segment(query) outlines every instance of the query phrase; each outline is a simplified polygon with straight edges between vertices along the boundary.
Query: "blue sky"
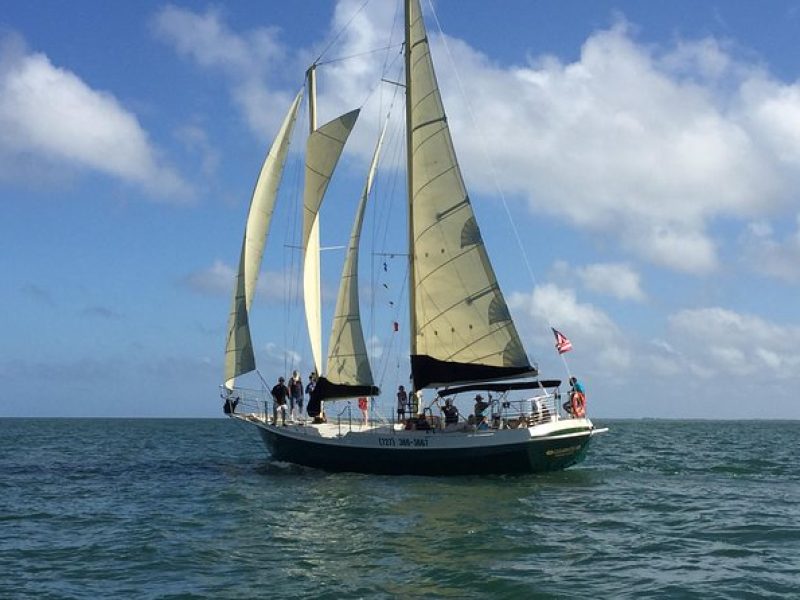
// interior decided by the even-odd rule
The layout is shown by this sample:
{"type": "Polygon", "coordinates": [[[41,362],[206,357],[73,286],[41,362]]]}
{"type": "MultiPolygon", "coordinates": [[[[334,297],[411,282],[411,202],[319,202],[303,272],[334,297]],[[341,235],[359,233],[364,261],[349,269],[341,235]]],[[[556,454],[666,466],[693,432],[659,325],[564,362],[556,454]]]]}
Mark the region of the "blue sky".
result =
{"type": "MultiPolygon", "coordinates": [[[[794,2],[558,2],[439,0],[434,6],[445,37],[429,18],[433,50],[454,140],[484,237],[526,348],[548,378],[566,376],[547,329],[554,324],[573,340],[568,366],[587,383],[591,413],[597,417],[800,418],[796,390],[800,381],[800,53],[800,7],[794,2]],[[529,276],[510,231],[503,196],[531,263],[535,279],[529,276]]],[[[0,240],[0,373],[5,387],[0,416],[217,416],[229,295],[251,189],[268,144],[308,65],[351,17],[356,16],[325,57],[349,56],[385,46],[394,21],[394,2],[373,0],[360,12],[361,0],[275,3],[7,2],[0,17],[0,240]]],[[[362,260],[362,299],[377,377],[388,392],[406,377],[402,257],[380,259],[375,252],[403,252],[404,229],[383,235],[385,221],[402,222],[402,190],[397,190],[397,139],[386,151],[386,173],[365,224],[368,257],[362,260]]],[[[325,120],[367,102],[323,211],[323,246],[345,244],[380,113],[392,95],[391,86],[375,87],[385,52],[320,67],[320,119],[325,120]]],[[[306,374],[311,364],[301,316],[279,301],[291,293],[293,209],[301,157],[292,154],[263,272],[254,330],[259,366],[269,380],[295,364],[306,374]]],[[[343,256],[335,250],[325,254],[326,298],[332,299],[343,256]]]]}

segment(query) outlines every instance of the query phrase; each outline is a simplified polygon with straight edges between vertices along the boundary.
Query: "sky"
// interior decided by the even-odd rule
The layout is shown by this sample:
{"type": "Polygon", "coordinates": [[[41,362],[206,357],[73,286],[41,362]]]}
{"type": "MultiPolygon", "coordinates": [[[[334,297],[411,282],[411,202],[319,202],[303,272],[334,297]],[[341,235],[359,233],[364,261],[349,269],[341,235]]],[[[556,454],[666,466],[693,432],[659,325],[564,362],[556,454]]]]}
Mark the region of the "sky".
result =
{"type": "MultiPolygon", "coordinates": [[[[547,379],[577,374],[587,389],[590,416],[601,418],[800,418],[800,86],[800,5],[790,1],[531,1],[424,0],[432,49],[455,146],[488,251],[526,349],[547,379]],[[551,325],[570,337],[574,349],[561,358],[554,349],[551,325]]],[[[208,417],[220,415],[219,387],[232,283],[252,187],[271,140],[310,63],[319,56],[319,123],[359,106],[362,112],[322,211],[323,275],[324,317],[329,324],[345,245],[377,130],[398,88],[379,79],[398,80],[399,35],[394,0],[212,3],[21,0],[5,2],[0,17],[0,372],[4,387],[0,416],[208,417]]],[[[361,272],[362,310],[376,377],[389,407],[394,389],[408,378],[402,136],[392,132],[366,221],[361,272]]],[[[307,374],[311,361],[297,295],[297,201],[306,113],[298,121],[251,320],[259,370],[268,382],[296,367],[307,374]]]]}

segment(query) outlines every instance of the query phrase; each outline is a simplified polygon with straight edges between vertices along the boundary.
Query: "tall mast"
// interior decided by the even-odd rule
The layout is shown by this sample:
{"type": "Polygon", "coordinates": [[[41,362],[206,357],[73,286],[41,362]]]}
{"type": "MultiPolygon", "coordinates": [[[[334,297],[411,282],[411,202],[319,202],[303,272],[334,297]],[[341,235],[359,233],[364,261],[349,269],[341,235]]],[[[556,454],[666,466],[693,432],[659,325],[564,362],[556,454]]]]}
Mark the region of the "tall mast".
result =
{"type": "MultiPolygon", "coordinates": [[[[307,252],[317,254],[310,262],[308,257],[304,257],[304,265],[315,264],[311,269],[304,268],[304,286],[306,313],[315,373],[321,374],[323,366],[321,317],[321,279],[319,255],[320,251],[320,236],[319,217],[314,220],[310,234],[307,252]]],[[[316,101],[316,65],[314,64],[307,70],[307,77],[309,92],[309,134],[313,134],[317,128],[316,101]]]]}
{"type": "Polygon", "coordinates": [[[314,63],[307,71],[307,77],[309,92],[309,133],[313,133],[317,129],[316,106],[316,66],[314,63]]]}
{"type": "Polygon", "coordinates": [[[414,299],[415,269],[413,222],[413,180],[411,114],[412,108],[411,85],[411,4],[412,0],[405,0],[404,5],[405,21],[405,46],[404,50],[405,72],[405,95],[407,170],[408,235],[409,275],[409,320],[410,352],[412,356],[417,354],[416,333],[416,312],[414,299]]]}

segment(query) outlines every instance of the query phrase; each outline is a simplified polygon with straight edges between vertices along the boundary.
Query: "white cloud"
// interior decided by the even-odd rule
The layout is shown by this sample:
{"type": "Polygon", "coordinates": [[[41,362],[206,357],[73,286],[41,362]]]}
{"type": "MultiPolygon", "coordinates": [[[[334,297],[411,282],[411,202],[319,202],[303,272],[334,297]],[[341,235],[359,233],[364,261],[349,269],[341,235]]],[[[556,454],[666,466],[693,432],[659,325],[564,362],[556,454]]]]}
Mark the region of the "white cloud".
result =
{"type": "MultiPolygon", "coordinates": [[[[577,60],[568,64],[550,56],[539,56],[522,65],[499,65],[461,41],[429,31],[438,75],[461,163],[469,186],[492,194],[495,190],[485,160],[488,151],[504,191],[527,199],[533,212],[547,214],[621,245],[622,249],[664,267],[693,274],[708,273],[718,267],[717,243],[708,228],[714,218],[763,218],[788,206],[800,174],[800,84],[788,85],[774,79],[760,67],[743,61],[713,38],[677,42],[668,48],[639,44],[626,22],[588,36],[577,60]],[[468,86],[469,101],[481,118],[476,128],[459,89],[459,80],[468,86]],[[452,72],[448,49],[458,67],[458,77],[452,72]]],[[[233,98],[258,133],[274,129],[293,92],[281,79],[299,82],[299,74],[313,58],[309,49],[290,49],[281,44],[276,30],[231,31],[218,12],[197,13],[169,6],[156,18],[156,31],[202,67],[222,70],[231,81],[233,98]]],[[[356,15],[327,58],[360,54],[400,40],[392,3],[372,3],[362,10],[360,0],[339,0],[330,29],[335,33],[356,15]]],[[[384,56],[379,53],[320,67],[320,122],[363,103],[378,81],[384,56]]],[[[348,147],[365,156],[373,149],[365,134],[379,117],[367,105],[348,147]]],[[[388,95],[372,94],[373,103],[388,95]]]]}
{"type": "MultiPolygon", "coordinates": [[[[574,290],[559,287],[553,284],[547,284],[534,287],[532,294],[516,293],[510,295],[508,302],[509,306],[523,316],[517,324],[531,331],[543,331],[546,326],[550,325],[560,330],[570,338],[574,347],[579,346],[585,351],[587,356],[594,356],[598,367],[605,369],[624,370],[631,362],[631,357],[617,326],[606,313],[590,304],[578,302],[574,290]]],[[[540,337],[542,347],[553,343],[548,331],[540,337]]]]}
{"type": "Polygon", "coordinates": [[[175,134],[177,139],[181,141],[187,150],[200,156],[203,174],[210,176],[215,173],[219,165],[220,157],[219,153],[210,142],[206,133],[199,125],[193,124],[188,124],[177,129],[175,134]]]}
{"type": "Polygon", "coordinates": [[[776,239],[773,229],[767,221],[758,221],[749,224],[746,232],[741,239],[744,261],[758,274],[773,277],[791,283],[800,283],[800,213],[796,219],[796,229],[781,239],[776,239]]]}
{"type": "Polygon", "coordinates": [[[72,71],[54,66],[45,54],[28,52],[21,38],[11,35],[0,39],[0,159],[0,177],[13,177],[19,164],[32,160],[41,166],[39,171],[46,171],[49,164],[97,171],[139,186],[155,196],[181,198],[187,194],[188,186],[173,170],[160,164],[158,154],[135,115],[128,111],[109,93],[92,89],[72,71]]]}
{"type": "MultiPolygon", "coordinates": [[[[500,69],[461,43],[452,43],[463,81],[473,82],[471,102],[492,118],[482,125],[505,187],[529,198],[532,209],[564,218],[578,226],[618,240],[628,249],[660,265],[687,272],[704,273],[717,267],[716,244],[707,231],[708,220],[722,215],[743,216],[771,210],[786,200],[792,173],[762,122],[749,117],[761,106],[755,100],[717,85],[721,73],[736,82],[765,76],[736,66],[733,58],[712,42],[685,43],[672,53],[658,51],[635,44],[625,24],[593,34],[585,43],[579,60],[565,65],[552,58],[542,58],[524,67],[500,69]]],[[[456,141],[468,173],[481,173],[483,140],[472,132],[457,102],[449,104],[451,123],[461,134],[456,141]]],[[[456,89],[446,70],[439,69],[444,91],[456,89]]],[[[795,97],[789,93],[785,103],[794,107],[795,97]]]]}
{"type": "MultiPolygon", "coordinates": [[[[267,28],[256,28],[240,34],[233,32],[224,21],[223,15],[215,9],[209,9],[203,14],[169,4],[158,12],[152,22],[156,35],[173,46],[180,55],[189,58],[201,67],[218,71],[231,82],[231,97],[242,112],[249,126],[261,136],[276,128],[296,91],[288,92],[275,85],[268,85],[269,77],[275,77],[278,70],[294,63],[287,57],[285,48],[278,42],[278,30],[267,28]]],[[[293,80],[300,84],[303,70],[299,69],[293,80]]]]}
{"type": "Polygon", "coordinates": [[[583,283],[587,288],[599,293],[610,295],[619,299],[641,301],[645,299],[645,295],[641,288],[639,274],[632,269],[629,265],[617,263],[598,263],[579,268],[577,272],[583,283]]]}
{"type": "Polygon", "coordinates": [[[674,344],[679,347],[688,364],[693,364],[717,374],[741,377],[758,377],[795,378],[800,367],[800,327],[781,325],[767,321],[757,316],[738,313],[721,307],[682,310],[669,318],[670,334],[674,344]]]}
{"type": "MultiPolygon", "coordinates": [[[[233,290],[236,274],[234,267],[221,260],[215,260],[210,266],[188,274],[181,282],[185,286],[196,293],[213,296],[230,296],[233,290]]],[[[300,303],[302,298],[298,274],[291,275],[287,272],[264,270],[259,274],[254,302],[282,303],[286,302],[300,303]]],[[[323,302],[335,302],[336,296],[329,286],[323,286],[322,292],[323,302]]]]}

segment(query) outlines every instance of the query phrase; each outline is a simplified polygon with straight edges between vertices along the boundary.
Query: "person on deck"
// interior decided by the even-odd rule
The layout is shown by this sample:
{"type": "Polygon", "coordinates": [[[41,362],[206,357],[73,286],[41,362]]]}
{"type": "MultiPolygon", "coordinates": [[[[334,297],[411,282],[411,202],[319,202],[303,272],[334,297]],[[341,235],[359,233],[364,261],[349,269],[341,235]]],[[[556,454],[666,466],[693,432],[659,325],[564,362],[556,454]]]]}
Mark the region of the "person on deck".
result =
{"type": "Polygon", "coordinates": [[[444,407],[441,409],[444,415],[445,431],[457,429],[459,425],[459,412],[457,407],[452,402],[451,398],[446,399],[444,407]]]}
{"type": "Polygon", "coordinates": [[[483,412],[485,410],[489,407],[489,403],[484,401],[482,395],[479,394],[475,396],[474,414],[476,422],[480,422],[483,417],[484,417],[483,412]]]}
{"type": "Polygon", "coordinates": [[[427,419],[424,413],[420,413],[417,417],[415,424],[416,430],[431,430],[430,424],[427,419]]]}
{"type": "Polygon", "coordinates": [[[574,418],[580,418],[585,417],[585,410],[586,400],[584,388],[575,376],[569,378],[570,387],[569,400],[563,404],[564,410],[574,418]]]}
{"type": "Polygon", "coordinates": [[[366,397],[358,397],[358,406],[360,411],[362,415],[362,421],[364,427],[368,426],[368,401],[366,397]]]}
{"type": "Polygon", "coordinates": [[[290,393],[285,383],[285,379],[282,376],[278,378],[278,383],[272,388],[271,393],[273,400],[273,424],[277,425],[277,417],[279,410],[281,413],[283,426],[286,426],[286,403],[290,393]]]}
{"type": "Polygon", "coordinates": [[[475,396],[474,415],[474,423],[478,429],[484,429],[488,428],[487,418],[482,412],[489,407],[489,403],[485,402],[480,394],[475,396]]]}
{"type": "Polygon", "coordinates": [[[301,378],[297,370],[294,370],[289,383],[290,399],[289,405],[290,407],[290,419],[293,421],[302,417],[304,400],[303,395],[303,386],[301,378]]]}
{"type": "Polygon", "coordinates": [[[405,413],[407,408],[408,402],[408,395],[404,388],[401,384],[398,389],[397,396],[397,422],[402,423],[405,418],[405,413]]]}
{"type": "Polygon", "coordinates": [[[229,415],[234,414],[236,408],[240,401],[240,396],[234,396],[233,391],[226,388],[225,392],[222,396],[224,399],[224,403],[223,410],[224,414],[229,415]]]}

